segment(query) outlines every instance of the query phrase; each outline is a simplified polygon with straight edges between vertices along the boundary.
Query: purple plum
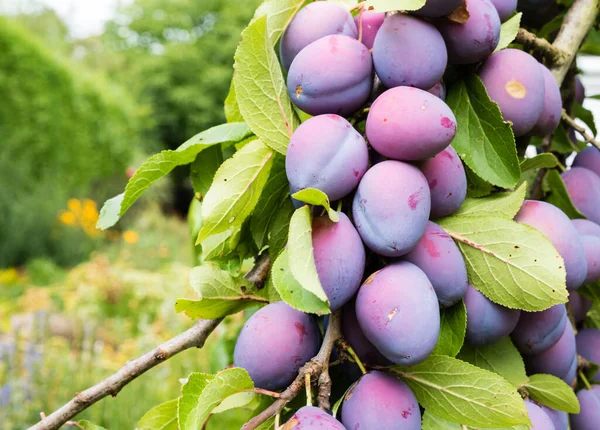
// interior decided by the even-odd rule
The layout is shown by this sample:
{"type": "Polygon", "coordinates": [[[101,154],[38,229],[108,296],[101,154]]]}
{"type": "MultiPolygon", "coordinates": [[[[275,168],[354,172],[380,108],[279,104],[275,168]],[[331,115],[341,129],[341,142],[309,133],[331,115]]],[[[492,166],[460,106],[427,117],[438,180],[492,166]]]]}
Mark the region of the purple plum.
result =
{"type": "Polygon", "coordinates": [[[431,18],[441,17],[449,14],[453,11],[460,6],[463,0],[427,0],[425,6],[415,12],[415,14],[426,17],[431,18]]]}
{"type": "Polygon", "coordinates": [[[600,238],[595,236],[581,236],[581,238],[586,256],[587,264],[587,275],[585,279],[584,284],[592,283],[600,279],[600,238]]]}
{"type": "Polygon", "coordinates": [[[297,411],[282,427],[283,430],[345,430],[345,427],[340,422],[324,411],[315,406],[304,406],[297,411]]]}
{"type": "Polygon", "coordinates": [[[544,405],[536,403],[546,414],[552,422],[554,426],[555,430],[568,430],[569,426],[569,421],[568,414],[565,412],[550,408],[544,405]]]}
{"type": "Polygon", "coordinates": [[[506,21],[516,10],[517,6],[517,0],[490,0],[495,7],[502,22],[506,21]]]}
{"type": "Polygon", "coordinates": [[[392,363],[380,353],[376,348],[366,337],[361,329],[356,316],[355,307],[355,299],[343,306],[341,318],[341,327],[343,336],[348,342],[362,361],[371,365],[375,365],[386,366],[392,363]]]}
{"type": "Polygon", "coordinates": [[[591,221],[596,223],[600,223],[600,177],[590,170],[582,167],[574,167],[569,170],[561,174],[563,180],[569,195],[576,208],[591,221]]]}
{"type": "Polygon", "coordinates": [[[593,302],[581,295],[574,291],[569,293],[569,302],[572,315],[575,322],[576,323],[584,322],[587,312],[592,308],[593,302]]]}
{"type": "Polygon", "coordinates": [[[581,236],[582,235],[595,236],[600,237],[600,225],[588,220],[584,219],[575,219],[571,221],[581,236]]]}
{"type": "Polygon", "coordinates": [[[577,154],[573,162],[573,167],[581,167],[586,168],[592,171],[597,175],[600,176],[600,150],[592,146],[588,146],[577,154]]]}
{"type": "Polygon", "coordinates": [[[522,312],[518,323],[511,335],[512,341],[519,351],[524,354],[536,354],[546,350],[558,342],[564,331],[568,318],[565,305],[559,304],[540,312],[522,312]]]}
{"type": "Polygon", "coordinates": [[[362,43],[369,49],[373,48],[375,38],[386,17],[386,14],[382,12],[364,11],[353,18],[358,29],[359,36],[362,37],[362,43]]]}
{"type": "Polygon", "coordinates": [[[536,354],[524,355],[523,357],[529,374],[543,373],[553,375],[564,380],[567,384],[571,384],[575,376],[577,365],[577,360],[574,329],[568,320],[564,331],[556,344],[541,353],[536,354]]]}
{"type": "Polygon", "coordinates": [[[369,142],[377,152],[389,158],[405,161],[423,160],[435,156],[446,148],[456,135],[456,118],[450,109],[443,101],[426,91],[409,87],[397,87],[388,90],[379,96],[372,105],[366,121],[366,134],[369,142]]]}
{"type": "MultiPolygon", "coordinates": [[[[590,328],[579,331],[576,337],[577,353],[587,360],[600,365],[600,330],[590,328]]],[[[594,377],[594,381],[600,382],[600,371],[594,377]]]]}
{"type": "Polygon", "coordinates": [[[554,425],[549,416],[537,405],[533,402],[529,400],[525,400],[525,405],[530,419],[532,423],[532,429],[537,430],[555,430],[554,425]]]}
{"type": "Polygon", "coordinates": [[[430,93],[444,101],[446,100],[447,91],[445,83],[442,81],[437,82],[434,86],[427,90],[430,93]]]}
{"type": "Polygon", "coordinates": [[[600,385],[594,385],[591,390],[583,389],[578,392],[577,396],[580,406],[580,414],[570,414],[570,418],[571,430],[597,430],[600,422],[600,385]]]}
{"type": "Polygon", "coordinates": [[[575,102],[581,105],[582,105],[585,99],[585,88],[579,76],[575,76],[575,102]]]}
{"type": "Polygon", "coordinates": [[[377,164],[367,171],[361,181],[354,197],[352,209],[354,223],[362,239],[371,250],[383,256],[394,257],[399,257],[410,251],[418,242],[425,230],[430,213],[431,201],[429,187],[425,178],[419,169],[411,165],[398,161],[388,160],[377,164]]]}
{"type": "Polygon", "coordinates": [[[561,120],[562,108],[562,101],[560,89],[556,80],[548,68],[542,64],[540,64],[543,73],[545,86],[545,94],[543,110],[536,124],[533,128],[530,133],[541,137],[551,134],[557,128],[561,120]]]}

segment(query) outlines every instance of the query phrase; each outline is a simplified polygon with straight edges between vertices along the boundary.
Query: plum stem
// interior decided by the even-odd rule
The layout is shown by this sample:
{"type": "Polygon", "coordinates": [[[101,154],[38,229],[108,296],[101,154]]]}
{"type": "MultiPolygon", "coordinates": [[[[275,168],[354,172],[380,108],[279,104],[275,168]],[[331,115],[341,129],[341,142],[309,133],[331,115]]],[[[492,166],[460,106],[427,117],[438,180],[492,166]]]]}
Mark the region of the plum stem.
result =
{"type": "Polygon", "coordinates": [[[364,365],[354,350],[346,340],[342,338],[340,338],[337,343],[339,347],[349,354],[352,359],[357,365],[361,371],[363,375],[367,373],[367,371],[364,365]]]}
{"type": "Polygon", "coordinates": [[[312,401],[311,380],[311,374],[309,373],[304,374],[305,379],[305,383],[304,383],[306,390],[307,406],[311,406],[313,405],[312,401]]]}
{"type": "Polygon", "coordinates": [[[563,109],[562,114],[562,121],[579,133],[584,139],[586,143],[592,143],[596,148],[600,149],[600,143],[592,136],[588,134],[585,128],[576,123],[574,119],[567,114],[566,110],[563,109]]]}
{"type": "Polygon", "coordinates": [[[579,376],[584,384],[587,390],[591,390],[592,388],[592,387],[589,381],[582,370],[578,370],[579,376]]]}

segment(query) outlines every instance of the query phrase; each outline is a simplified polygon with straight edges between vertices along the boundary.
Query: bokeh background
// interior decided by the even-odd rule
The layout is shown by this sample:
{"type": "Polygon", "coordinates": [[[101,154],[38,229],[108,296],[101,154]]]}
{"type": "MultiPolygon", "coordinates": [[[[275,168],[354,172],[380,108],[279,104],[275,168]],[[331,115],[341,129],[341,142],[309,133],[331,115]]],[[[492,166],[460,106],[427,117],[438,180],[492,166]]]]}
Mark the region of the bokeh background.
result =
{"type": "MultiPolygon", "coordinates": [[[[24,429],[38,420],[40,411],[51,412],[80,391],[120,368],[127,359],[135,357],[191,325],[190,320],[173,312],[174,299],[191,295],[188,285],[188,269],[194,262],[186,215],[193,192],[185,168],[178,169],[146,193],[113,230],[104,233],[94,229],[103,200],[119,193],[137,166],[153,152],[176,147],[196,133],[224,121],[222,103],[229,88],[234,53],[241,31],[250,19],[260,0],[0,0],[0,430],[24,429]]],[[[229,364],[235,337],[242,322],[240,316],[227,318],[203,350],[190,350],[151,371],[119,393],[118,400],[105,399],[79,416],[110,429],[132,429],[147,409],[178,396],[181,378],[193,371],[214,372],[229,364]]],[[[584,56],[579,61],[588,95],[600,94],[600,61],[584,56]]],[[[585,105],[600,117],[600,101],[588,99],[585,105]]]]}

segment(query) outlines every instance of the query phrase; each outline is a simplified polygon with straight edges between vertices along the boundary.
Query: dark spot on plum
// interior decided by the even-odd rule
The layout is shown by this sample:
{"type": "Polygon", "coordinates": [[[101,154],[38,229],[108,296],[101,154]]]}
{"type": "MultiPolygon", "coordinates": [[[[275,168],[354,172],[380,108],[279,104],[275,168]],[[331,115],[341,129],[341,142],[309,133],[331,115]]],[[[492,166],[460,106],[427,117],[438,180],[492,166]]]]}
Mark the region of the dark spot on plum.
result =
{"type": "Polygon", "coordinates": [[[449,129],[455,129],[456,127],[455,123],[449,118],[447,117],[442,117],[440,123],[442,127],[449,129]]]}
{"type": "Polygon", "coordinates": [[[429,181],[429,185],[430,189],[434,189],[437,185],[438,182],[437,179],[435,179],[430,182],[429,181]]]}
{"type": "Polygon", "coordinates": [[[436,243],[427,237],[428,236],[423,236],[423,245],[428,254],[433,258],[438,258],[440,255],[440,253],[435,244],[436,243]]]}
{"type": "Polygon", "coordinates": [[[420,196],[422,189],[421,187],[418,191],[410,195],[408,200],[408,204],[411,210],[416,210],[418,205],[420,201],[420,196]]]}
{"type": "Polygon", "coordinates": [[[298,322],[295,322],[294,324],[298,333],[299,337],[300,337],[299,342],[299,343],[303,343],[305,335],[307,335],[306,329],[305,329],[304,325],[298,322]]]}

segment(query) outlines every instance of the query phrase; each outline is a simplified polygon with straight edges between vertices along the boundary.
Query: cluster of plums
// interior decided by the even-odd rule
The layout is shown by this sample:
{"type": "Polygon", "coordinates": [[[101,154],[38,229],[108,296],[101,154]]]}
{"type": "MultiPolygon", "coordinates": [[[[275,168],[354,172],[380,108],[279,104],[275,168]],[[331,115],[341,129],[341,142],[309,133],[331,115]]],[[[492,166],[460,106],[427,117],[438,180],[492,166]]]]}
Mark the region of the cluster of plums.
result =
{"type": "MultiPolygon", "coordinates": [[[[529,54],[510,48],[493,53],[499,41],[500,23],[515,12],[517,0],[465,0],[470,17],[464,24],[444,18],[464,0],[428,0],[424,7],[412,14],[363,12],[354,17],[338,3],[320,1],[307,4],[290,23],[280,42],[280,59],[287,73],[287,87],[294,105],[313,116],[301,124],[291,138],[286,155],[286,171],[292,193],[309,188],[321,189],[332,202],[349,197],[351,218],[341,211],[337,224],[324,215],[313,219],[312,240],[317,273],[332,310],[342,309],[342,332],[361,360],[371,365],[415,365],[431,355],[440,332],[440,310],[464,300],[467,311],[466,342],[477,347],[491,344],[509,335],[524,357],[529,373],[550,373],[570,383],[576,378],[577,352],[592,361],[600,361],[600,332],[585,329],[576,336],[563,304],[541,312],[523,312],[496,304],[468,283],[465,262],[455,242],[440,226],[430,220],[450,215],[458,210],[466,198],[467,182],[464,166],[451,144],[456,132],[456,117],[444,101],[446,89],[441,81],[448,64],[482,64],[477,71],[492,99],[496,101],[516,136],[551,134],[560,122],[562,103],[559,87],[551,72],[529,54]],[[373,255],[385,258],[388,264],[365,279],[367,247],[373,255]],[[363,135],[345,118],[370,105],[363,135]]],[[[563,258],[576,321],[582,320],[590,304],[574,290],[600,278],[600,208],[600,151],[587,149],[579,154],[572,169],[562,175],[574,203],[589,219],[572,221],[558,208],[546,202],[526,201],[514,220],[539,230],[551,241],[563,258]]],[[[235,346],[234,364],[247,370],[257,387],[272,390],[284,389],[294,380],[300,367],[317,354],[323,338],[315,318],[278,301],[260,309],[245,323],[235,346]]],[[[288,428],[359,429],[421,429],[421,412],[415,396],[404,382],[376,370],[359,378],[344,399],[341,423],[317,408],[303,407],[290,419],[288,428]]],[[[526,405],[535,428],[566,430],[567,415],[526,401],[526,405]]],[[[585,414],[596,414],[595,424],[600,423],[600,393],[594,406],[584,407],[599,391],[587,391],[580,395],[583,412],[572,419],[573,430],[589,428],[577,423],[592,419],[585,414]]]]}

